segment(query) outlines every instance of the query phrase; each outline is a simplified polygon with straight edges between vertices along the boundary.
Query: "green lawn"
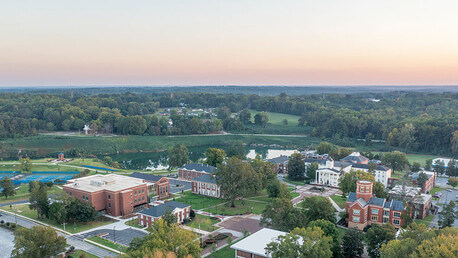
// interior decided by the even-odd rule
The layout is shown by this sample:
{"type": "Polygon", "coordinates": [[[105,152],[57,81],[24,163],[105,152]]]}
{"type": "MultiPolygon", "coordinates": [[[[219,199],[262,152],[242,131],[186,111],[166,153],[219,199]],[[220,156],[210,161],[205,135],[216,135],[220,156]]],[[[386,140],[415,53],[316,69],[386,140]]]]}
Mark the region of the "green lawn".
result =
{"type": "Polygon", "coordinates": [[[126,246],[116,243],[110,241],[101,237],[96,236],[92,236],[94,237],[87,238],[92,241],[100,244],[113,249],[123,252],[125,252],[127,248],[126,246]]]}
{"type": "Polygon", "coordinates": [[[445,188],[441,188],[437,186],[435,186],[430,192],[431,195],[433,195],[437,192],[445,190],[445,188]]]}
{"type": "MultiPolygon", "coordinates": [[[[30,193],[28,191],[29,187],[28,184],[23,184],[18,187],[20,188],[16,190],[16,194],[13,196],[8,197],[8,199],[7,199],[4,197],[0,197],[0,203],[4,203],[17,201],[28,200],[29,198],[30,193]]],[[[54,185],[51,189],[48,190],[48,196],[51,195],[55,194],[62,191],[61,189],[54,185]]]]}
{"type": "Polygon", "coordinates": [[[98,256],[91,254],[87,252],[85,252],[81,250],[78,249],[76,250],[72,253],[69,255],[72,255],[74,257],[79,257],[84,254],[86,258],[98,258],[98,256]]]}
{"type": "Polygon", "coordinates": [[[127,225],[131,227],[139,228],[141,229],[145,227],[139,225],[138,222],[137,218],[135,218],[131,220],[125,222],[125,225],[127,225]]]}
{"type": "Polygon", "coordinates": [[[305,185],[305,182],[302,180],[293,180],[286,178],[288,177],[283,177],[283,180],[288,183],[296,185],[305,185]]]}
{"type": "MultiPolygon", "coordinates": [[[[97,227],[113,223],[115,221],[105,217],[98,217],[95,221],[84,223],[86,222],[75,222],[67,224],[65,230],[71,233],[76,233],[88,230],[97,227]]],[[[17,214],[33,219],[38,220],[42,222],[61,229],[64,229],[64,227],[53,220],[48,219],[44,218],[42,219],[38,219],[37,212],[34,210],[30,210],[28,204],[22,204],[18,205],[14,205],[11,209],[9,206],[4,206],[3,209],[12,212],[17,209],[17,214]]]]}
{"type": "Polygon", "coordinates": [[[242,239],[239,240],[234,242],[230,245],[228,245],[212,254],[211,254],[207,257],[214,258],[222,258],[235,257],[235,250],[229,247],[232,245],[242,240],[242,239]]]}
{"type": "Polygon", "coordinates": [[[200,229],[206,231],[211,232],[217,229],[219,227],[213,226],[219,221],[217,220],[211,219],[210,217],[198,214],[196,214],[196,217],[190,222],[183,225],[198,229],[200,225],[200,229]]]}
{"type": "Polygon", "coordinates": [[[176,201],[189,204],[189,206],[190,204],[192,209],[196,209],[198,210],[219,204],[220,204],[226,201],[220,199],[194,194],[189,191],[188,191],[184,193],[186,197],[177,198],[176,201]]]}
{"type": "Polygon", "coordinates": [[[415,223],[424,224],[428,227],[429,225],[432,221],[434,219],[434,215],[428,214],[430,215],[428,215],[423,219],[420,220],[420,219],[415,220],[415,223]]]}
{"type": "Polygon", "coordinates": [[[208,209],[203,210],[214,214],[216,214],[235,215],[249,213],[257,214],[261,214],[262,212],[265,208],[267,204],[266,202],[251,201],[247,200],[243,201],[238,199],[235,203],[235,207],[225,206],[227,205],[222,205],[208,209]]]}
{"type": "MultiPolygon", "coordinates": [[[[269,116],[269,122],[273,125],[290,126],[297,126],[298,124],[298,120],[300,116],[293,115],[280,113],[270,112],[266,112],[269,116]],[[288,124],[284,125],[283,120],[287,118],[288,124]]],[[[252,121],[254,124],[254,117],[256,114],[262,112],[251,109],[249,110],[252,116],[252,121]]]]}
{"type": "Polygon", "coordinates": [[[417,154],[407,154],[407,159],[409,160],[410,164],[413,164],[413,162],[418,162],[423,166],[427,165],[426,164],[426,160],[428,159],[431,159],[440,158],[440,156],[429,155],[417,154]]]}
{"type": "Polygon", "coordinates": [[[346,198],[342,198],[342,196],[340,195],[335,195],[331,196],[331,198],[339,207],[343,209],[344,207],[345,209],[346,203],[346,198]]]}

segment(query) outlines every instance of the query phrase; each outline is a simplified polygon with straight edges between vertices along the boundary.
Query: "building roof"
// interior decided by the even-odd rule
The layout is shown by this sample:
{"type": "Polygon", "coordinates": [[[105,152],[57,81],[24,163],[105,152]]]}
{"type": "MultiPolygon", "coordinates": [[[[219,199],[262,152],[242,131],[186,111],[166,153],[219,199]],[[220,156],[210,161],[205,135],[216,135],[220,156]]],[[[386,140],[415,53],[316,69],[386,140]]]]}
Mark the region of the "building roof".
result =
{"type": "Polygon", "coordinates": [[[194,181],[206,183],[209,183],[216,184],[216,180],[215,180],[214,176],[208,174],[204,174],[206,175],[203,175],[194,179],[191,180],[194,181]]]}
{"type": "Polygon", "coordinates": [[[369,204],[374,205],[381,206],[383,207],[385,203],[386,200],[384,198],[372,197],[371,197],[369,201],[369,204]]]}
{"type": "Polygon", "coordinates": [[[262,229],[240,241],[232,245],[231,248],[234,249],[254,254],[266,257],[268,256],[265,250],[268,244],[276,240],[280,236],[284,236],[288,233],[280,231],[266,228],[262,228],[262,229]]]}
{"type": "Polygon", "coordinates": [[[149,174],[145,173],[135,172],[131,174],[130,177],[141,179],[143,179],[149,181],[156,182],[163,178],[163,176],[149,174]]]}
{"type": "Polygon", "coordinates": [[[281,156],[267,160],[268,161],[274,164],[278,164],[282,163],[287,162],[289,161],[289,157],[287,156],[281,155],[283,156],[281,156]]]}
{"type": "Polygon", "coordinates": [[[332,168],[319,168],[321,169],[317,169],[317,171],[322,172],[338,173],[340,173],[340,170],[339,170],[332,168]]]}
{"type": "Polygon", "coordinates": [[[209,173],[213,173],[217,171],[217,169],[216,167],[205,164],[191,163],[189,163],[179,168],[179,169],[188,170],[192,170],[196,171],[209,173]]]}
{"type": "Polygon", "coordinates": [[[154,217],[160,217],[164,215],[166,213],[167,209],[171,212],[177,208],[181,208],[182,209],[190,206],[190,205],[179,202],[174,201],[170,201],[163,204],[158,205],[138,212],[140,214],[142,214],[154,217]]]}
{"type": "Polygon", "coordinates": [[[352,153],[346,157],[341,159],[341,161],[348,161],[353,163],[357,162],[361,162],[368,161],[369,159],[363,156],[358,152],[354,152],[352,153]]]}
{"type": "Polygon", "coordinates": [[[417,180],[421,172],[422,173],[423,173],[427,175],[428,179],[432,177],[434,173],[435,172],[425,172],[427,171],[423,172],[424,171],[420,172],[416,172],[411,175],[412,180],[417,180]]]}
{"type": "MultiPolygon", "coordinates": [[[[367,164],[361,164],[356,163],[352,164],[353,169],[354,168],[369,169],[369,165],[367,164]]],[[[375,170],[380,171],[387,171],[391,169],[382,165],[377,165],[375,169],[375,170]]]]}
{"type": "Polygon", "coordinates": [[[419,187],[404,186],[400,185],[396,185],[388,192],[390,196],[391,195],[404,195],[410,197],[414,197],[421,193],[421,188],[419,187]]]}
{"type": "MultiPolygon", "coordinates": [[[[325,159],[319,159],[309,158],[305,158],[304,161],[306,163],[312,163],[317,162],[319,164],[327,164],[325,163],[329,160],[325,159]]],[[[331,161],[330,159],[329,161],[331,161]]]]}
{"type": "Polygon", "coordinates": [[[350,192],[347,198],[347,202],[353,202],[357,200],[356,195],[356,193],[354,192],[350,192]]]}
{"type": "Polygon", "coordinates": [[[115,191],[122,191],[130,188],[139,186],[147,184],[144,181],[144,180],[126,176],[114,174],[103,175],[99,174],[95,175],[74,179],[66,181],[68,182],[63,186],[70,188],[76,189],[88,192],[96,192],[102,190],[115,191]]]}
{"type": "Polygon", "coordinates": [[[353,165],[349,163],[344,161],[335,161],[334,163],[334,167],[336,167],[341,168],[339,167],[345,168],[353,165]]]}

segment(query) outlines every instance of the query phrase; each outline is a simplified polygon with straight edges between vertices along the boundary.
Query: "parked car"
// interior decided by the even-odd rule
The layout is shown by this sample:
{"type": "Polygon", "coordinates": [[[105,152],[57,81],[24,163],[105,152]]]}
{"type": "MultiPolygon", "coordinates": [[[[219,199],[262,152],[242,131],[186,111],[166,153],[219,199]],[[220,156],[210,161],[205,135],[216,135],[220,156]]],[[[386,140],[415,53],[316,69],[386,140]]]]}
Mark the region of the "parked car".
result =
{"type": "Polygon", "coordinates": [[[443,195],[441,194],[437,193],[433,195],[433,197],[438,198],[439,198],[443,195]]]}
{"type": "Polygon", "coordinates": [[[448,189],[445,191],[452,192],[452,190],[450,189],[448,189]]]}

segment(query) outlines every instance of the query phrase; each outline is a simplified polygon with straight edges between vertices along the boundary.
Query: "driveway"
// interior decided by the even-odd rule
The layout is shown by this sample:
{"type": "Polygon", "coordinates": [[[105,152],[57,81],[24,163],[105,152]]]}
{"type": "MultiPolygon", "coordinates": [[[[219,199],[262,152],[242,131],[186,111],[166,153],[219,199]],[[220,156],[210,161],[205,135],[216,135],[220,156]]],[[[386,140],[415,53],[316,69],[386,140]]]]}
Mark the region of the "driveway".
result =
{"type": "Polygon", "coordinates": [[[190,181],[187,181],[175,179],[170,178],[169,180],[170,182],[170,193],[178,193],[184,191],[191,190],[191,185],[192,185],[190,181]],[[179,185],[178,187],[176,186],[179,185]]]}
{"type": "Polygon", "coordinates": [[[448,177],[437,177],[436,180],[436,185],[440,187],[446,188],[447,187],[451,187],[447,184],[448,180],[448,177]]]}
{"type": "MultiPolygon", "coordinates": [[[[440,213],[443,210],[444,206],[448,204],[451,201],[457,201],[458,191],[458,190],[455,189],[450,192],[446,190],[438,192],[436,193],[440,193],[442,194],[441,198],[437,201],[433,201],[433,205],[437,205],[440,213]]],[[[436,214],[430,224],[430,227],[438,227],[439,215],[440,214],[436,214]]],[[[453,226],[458,228],[458,219],[455,219],[453,226]]],[[[455,206],[455,212],[458,212],[458,206],[455,206]]]]}

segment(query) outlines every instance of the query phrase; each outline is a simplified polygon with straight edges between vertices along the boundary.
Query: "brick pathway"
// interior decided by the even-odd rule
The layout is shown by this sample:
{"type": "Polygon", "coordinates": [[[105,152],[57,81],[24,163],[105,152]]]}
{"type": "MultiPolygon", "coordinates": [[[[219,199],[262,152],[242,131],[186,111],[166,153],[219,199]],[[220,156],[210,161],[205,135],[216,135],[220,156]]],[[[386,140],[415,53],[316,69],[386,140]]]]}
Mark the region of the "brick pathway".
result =
{"type": "Polygon", "coordinates": [[[300,194],[300,195],[292,200],[292,203],[295,205],[303,200],[304,198],[314,196],[330,197],[337,194],[342,194],[342,193],[339,189],[335,188],[318,186],[310,185],[304,185],[302,186],[298,186],[297,185],[296,190],[292,191],[300,194]],[[313,187],[322,188],[326,190],[322,192],[318,191],[313,191],[312,189],[313,187]]]}

